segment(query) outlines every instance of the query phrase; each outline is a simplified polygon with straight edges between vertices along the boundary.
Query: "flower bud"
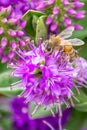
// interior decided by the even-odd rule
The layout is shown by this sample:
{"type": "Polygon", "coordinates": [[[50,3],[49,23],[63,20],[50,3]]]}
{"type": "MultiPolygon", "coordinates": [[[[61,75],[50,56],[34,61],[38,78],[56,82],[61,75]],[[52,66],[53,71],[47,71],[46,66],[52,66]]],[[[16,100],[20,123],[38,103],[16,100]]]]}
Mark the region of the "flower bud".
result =
{"type": "Polygon", "coordinates": [[[14,57],[15,53],[12,51],[11,50],[8,54],[8,56],[10,59],[14,57]]]}
{"type": "Polygon", "coordinates": [[[51,5],[55,3],[55,0],[48,0],[48,5],[51,5]]]}
{"type": "Polygon", "coordinates": [[[59,11],[58,7],[54,7],[53,9],[53,13],[54,15],[58,15],[59,11]]]}
{"type": "Polygon", "coordinates": [[[4,33],[4,31],[3,27],[0,27],[0,35],[4,33]]]}
{"type": "Polygon", "coordinates": [[[69,5],[70,4],[68,0],[64,0],[61,2],[65,5],[69,5]]]}
{"type": "Polygon", "coordinates": [[[2,63],[6,63],[8,61],[8,57],[7,56],[3,56],[1,61],[2,63]]]}
{"type": "Polygon", "coordinates": [[[84,6],[84,3],[79,1],[74,1],[76,2],[73,2],[74,7],[76,8],[80,8],[84,6]]]}
{"type": "Polygon", "coordinates": [[[78,24],[74,24],[75,30],[82,30],[84,28],[82,26],[78,24]]]}
{"type": "Polygon", "coordinates": [[[25,28],[27,21],[22,21],[20,24],[21,27],[24,28],[25,28]]]}
{"type": "Polygon", "coordinates": [[[56,31],[57,27],[58,27],[56,23],[52,23],[51,28],[50,26],[50,30],[53,32],[56,31]]]}
{"type": "Polygon", "coordinates": [[[5,47],[7,44],[8,43],[6,38],[2,38],[1,43],[2,48],[6,48],[5,47]]]}
{"type": "Polygon", "coordinates": [[[68,26],[69,24],[70,26],[72,22],[70,18],[69,17],[65,17],[64,19],[64,23],[68,26]]]}
{"type": "Polygon", "coordinates": [[[20,40],[19,43],[20,46],[25,46],[25,42],[22,40],[20,40]]]}
{"type": "Polygon", "coordinates": [[[76,13],[76,11],[74,9],[70,8],[67,10],[67,13],[71,15],[75,15],[76,13]]]}
{"type": "Polygon", "coordinates": [[[17,36],[20,37],[24,35],[24,32],[20,30],[19,29],[16,33],[17,36]]]}
{"type": "Polygon", "coordinates": [[[46,20],[46,25],[50,25],[51,24],[53,20],[51,16],[48,16],[46,20]]]}
{"type": "Polygon", "coordinates": [[[12,41],[11,44],[12,49],[16,49],[17,46],[15,41],[12,41]]]}
{"type": "Polygon", "coordinates": [[[10,36],[14,36],[12,37],[16,36],[16,32],[15,31],[10,29],[8,32],[10,36]]]}

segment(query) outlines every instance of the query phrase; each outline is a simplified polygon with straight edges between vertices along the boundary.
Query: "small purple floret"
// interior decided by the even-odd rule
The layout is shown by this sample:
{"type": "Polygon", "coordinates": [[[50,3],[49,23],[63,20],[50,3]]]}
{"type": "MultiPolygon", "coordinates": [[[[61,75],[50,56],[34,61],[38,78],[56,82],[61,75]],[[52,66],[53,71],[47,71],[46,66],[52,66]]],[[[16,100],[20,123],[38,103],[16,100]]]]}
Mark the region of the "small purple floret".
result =
{"type": "Polygon", "coordinates": [[[46,20],[46,25],[50,25],[51,24],[53,20],[51,16],[48,16],[46,20]]]}

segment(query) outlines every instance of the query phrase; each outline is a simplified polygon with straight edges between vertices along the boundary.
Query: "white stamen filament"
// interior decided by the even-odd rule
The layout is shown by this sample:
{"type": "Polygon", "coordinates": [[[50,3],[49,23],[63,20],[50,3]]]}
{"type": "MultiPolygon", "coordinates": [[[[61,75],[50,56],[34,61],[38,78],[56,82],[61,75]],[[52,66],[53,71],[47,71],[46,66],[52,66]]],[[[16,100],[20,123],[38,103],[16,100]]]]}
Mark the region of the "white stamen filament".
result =
{"type": "Polygon", "coordinates": [[[58,104],[59,115],[59,119],[58,123],[59,129],[57,130],[62,130],[62,112],[61,108],[61,104],[62,103],[58,104]]]}
{"type": "Polygon", "coordinates": [[[48,108],[52,114],[53,116],[54,117],[55,117],[55,113],[54,112],[51,108],[52,107],[48,107],[48,108]]]}
{"type": "Polygon", "coordinates": [[[31,115],[32,117],[34,115],[40,106],[40,104],[38,104],[34,109],[34,110],[31,115]]]}
{"type": "Polygon", "coordinates": [[[55,130],[51,124],[44,120],[43,119],[43,123],[47,125],[51,130],[55,130]]]}
{"type": "Polygon", "coordinates": [[[16,51],[16,54],[25,61],[25,59],[21,54],[16,51]]]}

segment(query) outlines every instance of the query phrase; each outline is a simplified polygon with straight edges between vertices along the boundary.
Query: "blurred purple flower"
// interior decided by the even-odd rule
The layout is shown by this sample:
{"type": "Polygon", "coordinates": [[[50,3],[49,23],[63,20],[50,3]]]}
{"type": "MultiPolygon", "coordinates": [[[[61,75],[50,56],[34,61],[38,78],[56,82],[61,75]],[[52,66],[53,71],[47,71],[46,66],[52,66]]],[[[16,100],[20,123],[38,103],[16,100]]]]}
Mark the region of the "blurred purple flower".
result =
{"type": "MultiPolygon", "coordinates": [[[[19,130],[19,129],[23,130],[27,129],[25,130],[34,130],[32,129],[39,130],[50,130],[50,129],[47,125],[43,123],[43,120],[47,121],[49,123],[56,129],[58,129],[58,116],[56,113],[55,117],[49,116],[41,118],[35,119],[31,119],[29,116],[29,111],[28,113],[29,109],[29,105],[24,103],[25,99],[23,98],[14,98],[11,104],[12,115],[13,123],[13,129],[15,130],[19,130]]],[[[62,125],[64,126],[68,121],[68,120],[70,116],[71,109],[67,109],[63,111],[62,125]]]]}
{"type": "Polygon", "coordinates": [[[0,6],[2,6],[6,7],[10,5],[11,3],[11,1],[9,0],[0,0],[0,6]]]}
{"type": "Polygon", "coordinates": [[[87,70],[86,72],[87,68],[87,60],[84,60],[86,59],[79,57],[81,58],[77,58],[74,62],[74,66],[76,70],[77,76],[76,75],[77,81],[78,82],[76,82],[79,87],[86,87],[87,89],[87,70]]]}

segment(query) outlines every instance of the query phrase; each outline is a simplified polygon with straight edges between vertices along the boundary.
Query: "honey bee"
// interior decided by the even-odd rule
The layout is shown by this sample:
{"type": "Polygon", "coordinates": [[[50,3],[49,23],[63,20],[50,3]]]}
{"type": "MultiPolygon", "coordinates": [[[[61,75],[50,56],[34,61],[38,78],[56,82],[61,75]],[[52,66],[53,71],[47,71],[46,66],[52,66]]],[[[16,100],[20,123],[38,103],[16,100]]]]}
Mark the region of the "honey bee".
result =
{"type": "Polygon", "coordinates": [[[73,47],[74,46],[80,46],[84,44],[85,43],[81,40],[77,38],[71,39],[66,39],[69,38],[71,36],[74,30],[74,27],[70,26],[72,27],[69,27],[63,31],[58,35],[57,36],[53,35],[49,38],[50,39],[46,41],[45,46],[45,50],[50,53],[54,50],[58,50],[58,49],[62,48],[62,51],[66,53],[69,57],[70,61],[71,60],[78,55],[77,52],[73,47]]]}

